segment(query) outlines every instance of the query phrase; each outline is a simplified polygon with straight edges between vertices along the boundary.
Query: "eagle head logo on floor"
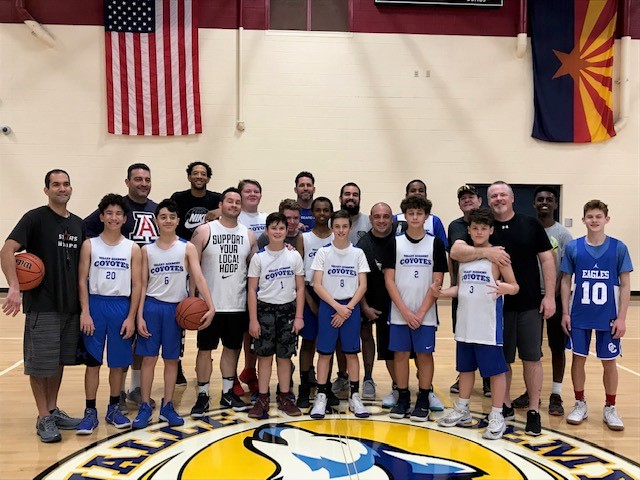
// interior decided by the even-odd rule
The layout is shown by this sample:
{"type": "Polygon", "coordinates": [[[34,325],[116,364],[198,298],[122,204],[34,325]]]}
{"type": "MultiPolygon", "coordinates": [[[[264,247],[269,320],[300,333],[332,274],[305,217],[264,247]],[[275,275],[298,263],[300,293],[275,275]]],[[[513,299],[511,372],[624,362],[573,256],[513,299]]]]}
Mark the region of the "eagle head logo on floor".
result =
{"type": "Polygon", "coordinates": [[[328,479],[337,480],[355,477],[360,479],[383,480],[403,479],[425,480],[443,478],[460,480],[473,479],[486,473],[473,466],[432,456],[417,454],[386,444],[369,440],[333,435],[318,434],[301,428],[282,424],[266,424],[256,429],[251,437],[245,438],[244,443],[247,448],[272,461],[275,465],[275,471],[268,480],[317,479],[328,479]]]}

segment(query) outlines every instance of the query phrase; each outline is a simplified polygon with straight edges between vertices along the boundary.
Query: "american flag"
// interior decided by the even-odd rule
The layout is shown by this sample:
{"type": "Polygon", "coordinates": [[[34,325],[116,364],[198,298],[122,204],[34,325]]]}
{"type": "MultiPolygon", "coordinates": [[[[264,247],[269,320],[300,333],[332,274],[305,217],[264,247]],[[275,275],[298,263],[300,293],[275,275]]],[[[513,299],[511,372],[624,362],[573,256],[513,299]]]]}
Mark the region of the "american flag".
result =
{"type": "Polygon", "coordinates": [[[202,132],[199,85],[197,0],[104,0],[108,133],[134,135],[188,135],[202,132]]]}

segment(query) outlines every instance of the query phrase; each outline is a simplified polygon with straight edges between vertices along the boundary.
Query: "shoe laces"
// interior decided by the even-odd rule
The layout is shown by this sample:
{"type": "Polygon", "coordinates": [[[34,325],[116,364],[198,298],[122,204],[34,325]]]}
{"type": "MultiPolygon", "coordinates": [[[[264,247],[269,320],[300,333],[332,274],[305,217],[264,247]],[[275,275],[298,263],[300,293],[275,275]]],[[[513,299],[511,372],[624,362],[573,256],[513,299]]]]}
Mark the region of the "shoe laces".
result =
{"type": "Polygon", "coordinates": [[[49,415],[43,418],[44,431],[45,430],[52,430],[56,428],[55,419],[53,415],[49,415]]]}

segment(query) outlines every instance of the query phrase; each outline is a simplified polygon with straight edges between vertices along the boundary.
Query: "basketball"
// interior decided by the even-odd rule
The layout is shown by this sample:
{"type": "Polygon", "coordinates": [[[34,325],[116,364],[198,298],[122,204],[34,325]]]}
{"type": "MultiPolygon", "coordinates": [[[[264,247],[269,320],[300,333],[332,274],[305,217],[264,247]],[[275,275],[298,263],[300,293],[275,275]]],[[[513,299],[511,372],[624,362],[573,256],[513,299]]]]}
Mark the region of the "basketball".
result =
{"type": "Polygon", "coordinates": [[[45,270],[42,260],[37,256],[31,253],[24,252],[18,254],[15,256],[17,277],[21,291],[28,291],[38,286],[44,278],[45,270]]]}
{"type": "Polygon", "coordinates": [[[194,297],[188,297],[179,303],[176,310],[176,320],[180,327],[187,330],[197,330],[201,325],[200,321],[202,317],[209,309],[205,301],[200,298],[194,297]]]}

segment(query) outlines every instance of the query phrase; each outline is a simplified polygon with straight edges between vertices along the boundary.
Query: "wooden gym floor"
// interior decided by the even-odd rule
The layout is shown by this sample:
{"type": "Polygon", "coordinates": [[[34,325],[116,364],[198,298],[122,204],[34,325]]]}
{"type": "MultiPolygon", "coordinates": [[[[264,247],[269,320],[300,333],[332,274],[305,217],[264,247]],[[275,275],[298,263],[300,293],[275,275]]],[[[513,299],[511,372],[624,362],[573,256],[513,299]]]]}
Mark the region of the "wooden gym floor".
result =
{"type": "MultiPolygon", "coordinates": [[[[117,432],[113,427],[105,425],[104,416],[108,396],[107,369],[102,369],[98,401],[100,424],[95,433],[89,436],[77,436],[72,432],[63,432],[63,442],[55,444],[42,444],[35,433],[36,410],[27,378],[23,373],[22,350],[23,314],[13,318],[0,315],[0,475],[2,479],[22,479],[31,478],[67,456],[117,432]]],[[[640,462],[640,350],[640,298],[632,299],[627,321],[627,333],[623,340],[622,356],[618,361],[619,381],[617,405],[625,424],[624,432],[612,432],[601,422],[601,410],[604,399],[601,363],[591,355],[587,362],[586,396],[590,406],[590,418],[579,426],[568,426],[564,417],[550,417],[546,412],[551,383],[550,352],[544,340],[544,380],[541,411],[543,427],[580,438],[636,462],[640,462]]],[[[451,331],[450,303],[440,301],[440,317],[442,324],[438,332],[435,365],[434,387],[447,407],[457,397],[449,392],[449,387],[455,379],[455,344],[451,331]]],[[[81,416],[84,409],[83,366],[66,368],[61,390],[59,406],[73,416],[81,416]]],[[[196,398],[194,366],[195,362],[195,334],[189,331],[183,365],[189,384],[176,390],[176,408],[180,414],[187,416],[196,398]]],[[[378,401],[389,392],[390,382],[383,363],[376,360],[374,371],[378,401]]],[[[570,375],[570,355],[568,355],[563,391],[564,406],[567,413],[572,409],[573,397],[570,375]]],[[[476,382],[471,409],[478,412],[490,410],[490,399],[482,398],[481,383],[476,382]]],[[[216,354],[211,388],[213,408],[217,407],[221,385],[216,354]]],[[[162,395],[162,362],[159,360],[152,395],[158,402],[162,395]]],[[[514,369],[513,397],[519,395],[524,389],[520,365],[516,363],[514,369]]],[[[272,391],[275,391],[275,372],[272,377],[272,391]]],[[[517,415],[517,420],[523,420],[522,410],[517,415]]],[[[415,386],[413,375],[411,383],[415,386]]]]}

